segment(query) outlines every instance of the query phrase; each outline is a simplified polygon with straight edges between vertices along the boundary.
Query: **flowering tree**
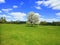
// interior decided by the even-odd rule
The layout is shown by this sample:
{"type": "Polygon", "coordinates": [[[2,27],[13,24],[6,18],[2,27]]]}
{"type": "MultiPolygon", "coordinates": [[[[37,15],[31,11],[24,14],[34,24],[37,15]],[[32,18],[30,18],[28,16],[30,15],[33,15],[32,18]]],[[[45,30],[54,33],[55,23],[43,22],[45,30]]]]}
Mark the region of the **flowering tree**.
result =
{"type": "Polygon", "coordinates": [[[27,18],[27,24],[28,24],[32,26],[36,24],[39,24],[39,15],[37,13],[31,12],[30,12],[27,18]]]}

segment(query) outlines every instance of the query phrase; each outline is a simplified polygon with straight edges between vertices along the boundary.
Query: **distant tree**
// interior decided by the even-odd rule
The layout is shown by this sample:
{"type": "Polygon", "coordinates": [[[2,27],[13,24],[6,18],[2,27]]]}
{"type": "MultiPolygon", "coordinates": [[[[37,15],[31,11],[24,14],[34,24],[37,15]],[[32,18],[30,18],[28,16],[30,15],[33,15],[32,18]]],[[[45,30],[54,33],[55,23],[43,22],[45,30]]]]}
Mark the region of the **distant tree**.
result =
{"type": "Polygon", "coordinates": [[[59,26],[60,26],[60,22],[52,22],[52,25],[59,26]]]}
{"type": "Polygon", "coordinates": [[[6,23],[6,18],[5,17],[1,17],[0,19],[0,23],[6,23]]]}
{"type": "Polygon", "coordinates": [[[39,24],[39,16],[33,12],[29,12],[29,14],[27,18],[27,24],[32,26],[38,24],[39,24]]]}
{"type": "Polygon", "coordinates": [[[49,25],[56,26],[60,26],[60,22],[53,22],[55,21],[51,22],[42,21],[41,23],[40,21],[40,25],[49,25]]]}
{"type": "Polygon", "coordinates": [[[46,21],[42,21],[41,20],[40,25],[47,25],[47,22],[46,21]]]}
{"type": "Polygon", "coordinates": [[[1,22],[1,17],[0,19],[0,24],[1,22]]]}

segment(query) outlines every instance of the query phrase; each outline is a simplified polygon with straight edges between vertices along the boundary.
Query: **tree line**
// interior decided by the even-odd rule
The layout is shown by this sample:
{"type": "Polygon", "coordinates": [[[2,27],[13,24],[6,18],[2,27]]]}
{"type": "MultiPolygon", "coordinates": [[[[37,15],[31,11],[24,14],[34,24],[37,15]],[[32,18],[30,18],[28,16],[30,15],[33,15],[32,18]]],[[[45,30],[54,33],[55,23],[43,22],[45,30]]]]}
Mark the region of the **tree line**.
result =
{"type": "Polygon", "coordinates": [[[51,22],[42,21],[41,23],[40,21],[40,25],[47,25],[56,26],[60,26],[60,21],[54,22],[55,21],[51,22]]]}

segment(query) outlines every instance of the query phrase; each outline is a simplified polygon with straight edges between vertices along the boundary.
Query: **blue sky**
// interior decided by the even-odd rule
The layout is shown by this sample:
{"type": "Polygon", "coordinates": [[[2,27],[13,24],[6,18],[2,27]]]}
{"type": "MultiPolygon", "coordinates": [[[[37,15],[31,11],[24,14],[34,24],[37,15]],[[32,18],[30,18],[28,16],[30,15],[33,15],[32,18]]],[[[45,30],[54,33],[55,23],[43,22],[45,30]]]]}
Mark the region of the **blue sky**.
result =
{"type": "Polygon", "coordinates": [[[55,21],[60,21],[60,0],[0,0],[0,17],[6,17],[6,20],[9,21],[13,20],[16,21],[14,20],[26,21],[27,20],[27,16],[29,12],[33,11],[33,12],[37,13],[38,16],[39,14],[40,20],[41,21],[46,21],[50,22],[55,21]]]}

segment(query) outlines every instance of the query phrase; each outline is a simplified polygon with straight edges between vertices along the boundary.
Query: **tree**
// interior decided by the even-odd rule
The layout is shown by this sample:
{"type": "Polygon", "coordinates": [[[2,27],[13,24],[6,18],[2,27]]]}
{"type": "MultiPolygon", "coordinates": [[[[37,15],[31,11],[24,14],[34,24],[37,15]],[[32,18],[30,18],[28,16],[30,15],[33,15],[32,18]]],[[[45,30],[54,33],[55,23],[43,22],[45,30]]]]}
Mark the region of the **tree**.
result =
{"type": "Polygon", "coordinates": [[[27,24],[32,26],[38,24],[39,24],[39,17],[36,13],[32,12],[30,12],[27,18],[27,24]]]}
{"type": "Polygon", "coordinates": [[[52,22],[52,25],[56,26],[60,26],[60,21],[58,22],[59,21],[55,22],[52,22]]]}
{"type": "Polygon", "coordinates": [[[52,25],[52,23],[50,22],[42,21],[41,20],[40,25],[52,25]]]}
{"type": "Polygon", "coordinates": [[[1,17],[0,19],[0,23],[6,23],[6,18],[5,17],[1,17]]]}
{"type": "Polygon", "coordinates": [[[41,23],[40,21],[40,25],[47,25],[47,22],[46,21],[42,21],[41,23]]]}

